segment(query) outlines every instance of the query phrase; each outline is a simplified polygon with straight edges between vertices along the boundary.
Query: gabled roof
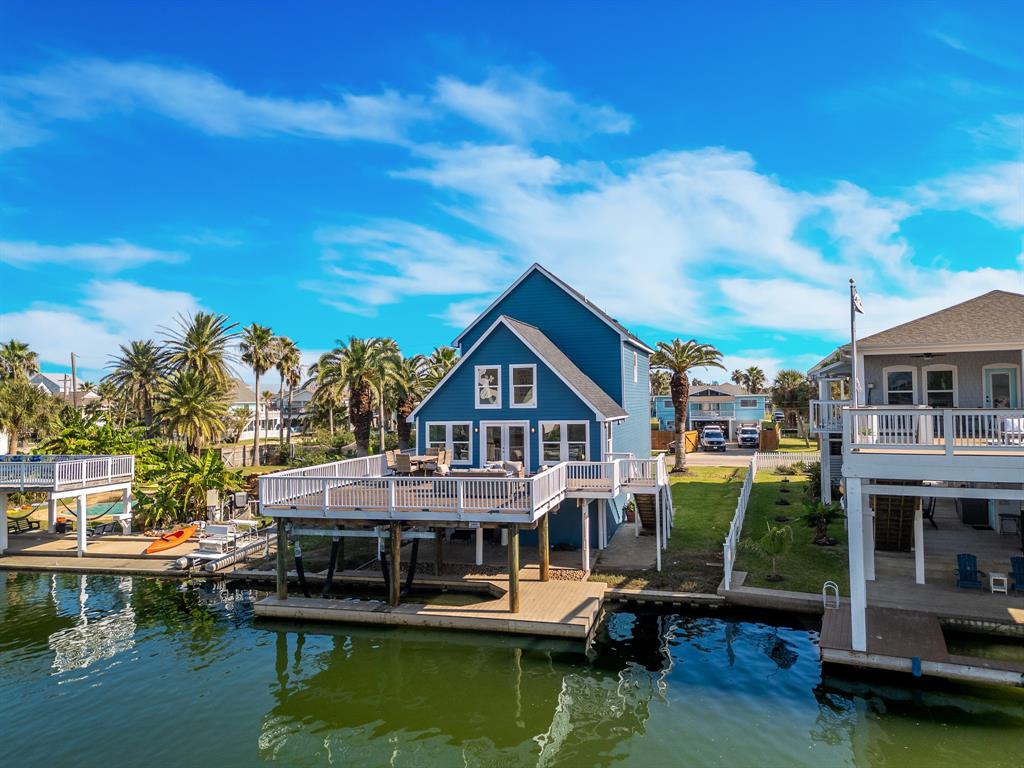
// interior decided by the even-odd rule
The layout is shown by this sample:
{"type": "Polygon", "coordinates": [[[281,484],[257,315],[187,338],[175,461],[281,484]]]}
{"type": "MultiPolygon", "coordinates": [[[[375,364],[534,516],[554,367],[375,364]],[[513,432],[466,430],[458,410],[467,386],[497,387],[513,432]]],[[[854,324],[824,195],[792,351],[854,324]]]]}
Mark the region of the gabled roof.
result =
{"type": "Polygon", "coordinates": [[[233,379],[230,384],[229,399],[229,403],[247,403],[251,402],[255,403],[257,399],[253,388],[240,379],[233,379]]]}
{"type": "Polygon", "coordinates": [[[628,414],[623,408],[570,360],[540,329],[502,314],[466,353],[461,355],[458,362],[413,411],[407,419],[411,421],[435,393],[440,390],[486,338],[500,325],[505,326],[587,405],[592,409],[600,421],[615,421],[627,418],[628,414]]]}
{"type": "Polygon", "coordinates": [[[1024,346],[1024,294],[995,290],[964,302],[858,340],[858,352],[885,348],[922,347],[945,345],[961,346],[1009,344],[1014,348],[1024,346]]]}
{"type": "Polygon", "coordinates": [[[721,384],[702,385],[691,390],[690,397],[715,397],[716,395],[707,394],[702,395],[699,393],[711,391],[720,392],[730,396],[747,396],[752,394],[740,386],[732,383],[725,383],[721,384]]]}
{"type": "Polygon", "coordinates": [[[564,291],[578,301],[608,325],[618,332],[622,340],[630,343],[650,353],[655,352],[609,314],[594,304],[583,294],[556,276],[538,263],[534,263],[468,325],[453,342],[453,346],[459,347],[463,337],[475,326],[525,279],[535,271],[539,272],[564,291]]]}

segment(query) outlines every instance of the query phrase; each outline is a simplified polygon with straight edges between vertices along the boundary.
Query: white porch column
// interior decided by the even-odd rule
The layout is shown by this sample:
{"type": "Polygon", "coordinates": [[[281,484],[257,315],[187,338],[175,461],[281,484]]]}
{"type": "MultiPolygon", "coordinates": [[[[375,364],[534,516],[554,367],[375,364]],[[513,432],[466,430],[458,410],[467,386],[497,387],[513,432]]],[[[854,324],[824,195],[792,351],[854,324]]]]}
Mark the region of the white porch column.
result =
{"type": "Polygon", "coordinates": [[[866,635],[866,609],[867,605],[866,584],[864,573],[864,540],[863,531],[865,520],[862,510],[863,497],[861,492],[862,482],[860,478],[847,478],[846,483],[846,493],[849,545],[849,567],[852,650],[866,652],[867,648],[866,635]]]}
{"type": "Polygon", "coordinates": [[[4,492],[0,494],[0,555],[4,554],[8,545],[8,517],[7,512],[8,494],[4,492]]]}
{"type": "Polygon", "coordinates": [[[56,520],[57,514],[57,505],[58,501],[51,494],[48,498],[47,509],[48,531],[50,534],[55,533],[56,520]]]}
{"type": "Polygon", "coordinates": [[[638,503],[635,494],[632,499],[634,506],[635,535],[635,537],[639,537],[640,533],[641,526],[641,522],[638,503]]]}
{"type": "Polygon", "coordinates": [[[479,566],[483,564],[483,527],[477,527],[475,534],[475,564],[479,566]]]}
{"type": "Polygon", "coordinates": [[[865,580],[875,581],[875,532],[874,528],[875,514],[869,503],[869,496],[865,494],[862,499],[862,504],[864,521],[863,534],[863,548],[864,574],[865,580]]]}
{"type": "MultiPolygon", "coordinates": [[[[125,488],[122,492],[122,500],[123,508],[122,513],[128,515],[132,513],[132,507],[131,488],[125,488]]],[[[131,530],[131,521],[128,520],[122,525],[122,529],[127,526],[125,533],[130,534],[131,530]]]]}
{"type": "Polygon", "coordinates": [[[827,433],[825,434],[819,434],[820,470],[820,477],[822,500],[824,504],[832,504],[831,473],[830,465],[831,461],[830,448],[831,442],[827,433]]]}
{"type": "Polygon", "coordinates": [[[925,584],[925,565],[924,544],[923,507],[919,504],[915,510],[914,521],[914,541],[915,563],[915,578],[917,584],[925,584]]]}
{"type": "Polygon", "coordinates": [[[655,530],[656,552],[656,568],[659,573],[661,570],[662,558],[661,554],[662,548],[663,524],[661,510],[661,498],[660,494],[655,494],[655,530]]]}
{"type": "Polygon", "coordinates": [[[582,539],[581,543],[582,567],[585,574],[589,575],[590,571],[590,502],[586,500],[582,506],[581,525],[581,533],[582,539]]]}
{"type": "Polygon", "coordinates": [[[608,542],[607,535],[607,500],[603,499],[597,500],[598,528],[598,549],[602,550],[606,547],[608,542]]]}
{"type": "Polygon", "coordinates": [[[87,550],[87,495],[83,493],[77,497],[77,552],[79,557],[83,556],[87,550]]]}

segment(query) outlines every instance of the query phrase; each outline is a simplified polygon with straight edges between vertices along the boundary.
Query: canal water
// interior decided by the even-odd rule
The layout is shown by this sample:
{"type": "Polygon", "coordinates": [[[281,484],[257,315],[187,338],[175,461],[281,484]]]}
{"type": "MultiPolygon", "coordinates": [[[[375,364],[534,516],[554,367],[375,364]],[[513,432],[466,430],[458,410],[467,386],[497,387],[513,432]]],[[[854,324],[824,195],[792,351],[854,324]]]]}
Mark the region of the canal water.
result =
{"type": "Polygon", "coordinates": [[[589,658],[556,646],[510,638],[378,628],[286,626],[253,622],[250,592],[119,577],[0,573],[0,746],[3,766],[137,766],[256,766],[274,762],[288,766],[803,766],[1021,766],[1024,753],[1024,691],[981,688],[914,688],[821,675],[813,629],[710,616],[619,612],[609,616],[589,658]]]}

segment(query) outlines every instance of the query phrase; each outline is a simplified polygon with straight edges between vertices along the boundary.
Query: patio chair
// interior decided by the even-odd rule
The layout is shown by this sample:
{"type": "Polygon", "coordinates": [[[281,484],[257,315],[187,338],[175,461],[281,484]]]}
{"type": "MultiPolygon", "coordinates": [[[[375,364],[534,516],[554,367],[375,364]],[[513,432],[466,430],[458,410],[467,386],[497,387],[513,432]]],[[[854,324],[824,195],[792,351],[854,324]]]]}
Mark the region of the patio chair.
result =
{"type": "Polygon", "coordinates": [[[923,508],[922,513],[923,520],[930,522],[934,529],[938,529],[938,526],[934,519],[936,503],[936,498],[931,496],[927,501],[923,508]]]}
{"type": "Polygon", "coordinates": [[[982,577],[985,575],[977,567],[977,557],[972,554],[962,553],[956,555],[957,561],[957,567],[954,571],[957,588],[983,589],[982,577]]]}
{"type": "Polygon", "coordinates": [[[413,470],[411,458],[408,454],[399,453],[395,457],[395,472],[400,475],[409,475],[413,474],[413,470]]]}
{"type": "Polygon", "coordinates": [[[428,447],[425,452],[425,455],[430,456],[438,456],[440,449],[436,447],[428,447]]]}
{"type": "Polygon", "coordinates": [[[436,467],[434,471],[434,476],[441,477],[446,477],[451,476],[451,469],[449,465],[444,463],[439,462],[436,467]]]}
{"type": "Polygon", "coordinates": [[[435,471],[442,465],[451,465],[449,453],[446,449],[439,449],[436,455],[436,460],[425,462],[423,466],[423,469],[428,472],[435,471]]]}
{"type": "Polygon", "coordinates": [[[1010,588],[1018,592],[1024,592],[1024,557],[1020,556],[1013,556],[1010,558],[1012,582],[1010,588]]]}
{"type": "Polygon", "coordinates": [[[396,458],[397,451],[393,450],[386,450],[385,453],[386,469],[391,473],[395,473],[396,462],[396,458]]]}

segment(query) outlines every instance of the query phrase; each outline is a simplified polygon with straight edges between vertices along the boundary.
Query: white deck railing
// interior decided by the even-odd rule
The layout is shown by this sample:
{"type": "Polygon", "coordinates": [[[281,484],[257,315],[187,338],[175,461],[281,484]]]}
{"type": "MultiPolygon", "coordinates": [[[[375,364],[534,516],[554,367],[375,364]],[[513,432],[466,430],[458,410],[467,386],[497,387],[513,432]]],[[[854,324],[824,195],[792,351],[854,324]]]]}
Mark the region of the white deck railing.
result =
{"type": "Polygon", "coordinates": [[[851,450],[868,449],[953,454],[971,452],[1002,453],[1017,455],[1024,454],[1024,409],[938,409],[926,407],[864,407],[847,408],[844,412],[844,443],[851,450]]]}
{"type": "Polygon", "coordinates": [[[102,456],[60,455],[34,455],[30,456],[0,456],[0,488],[21,490],[32,489],[59,490],[70,488],[94,486],[130,480],[134,474],[134,455],[102,456]]]}
{"type": "Polygon", "coordinates": [[[746,473],[729,530],[723,546],[724,589],[731,589],[732,574],[736,559],[739,542],[743,527],[746,512],[755,477],[760,465],[759,454],[754,453],[746,473]]]}
{"type": "Polygon", "coordinates": [[[439,514],[457,519],[494,519],[492,515],[511,515],[518,521],[531,521],[571,493],[578,495],[615,495],[626,486],[664,486],[668,481],[663,459],[621,458],[599,462],[562,462],[530,477],[442,477],[389,475],[384,456],[376,455],[274,473],[259,477],[260,505],[271,514],[276,510],[302,510],[320,516],[354,517],[356,513],[371,518],[398,516],[412,518],[439,514]]]}
{"type": "Polygon", "coordinates": [[[843,409],[851,405],[851,400],[811,400],[810,405],[810,423],[812,431],[824,433],[837,433],[842,431],[843,425],[843,409]]]}

